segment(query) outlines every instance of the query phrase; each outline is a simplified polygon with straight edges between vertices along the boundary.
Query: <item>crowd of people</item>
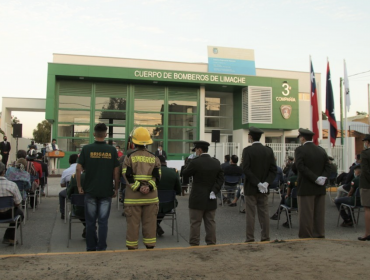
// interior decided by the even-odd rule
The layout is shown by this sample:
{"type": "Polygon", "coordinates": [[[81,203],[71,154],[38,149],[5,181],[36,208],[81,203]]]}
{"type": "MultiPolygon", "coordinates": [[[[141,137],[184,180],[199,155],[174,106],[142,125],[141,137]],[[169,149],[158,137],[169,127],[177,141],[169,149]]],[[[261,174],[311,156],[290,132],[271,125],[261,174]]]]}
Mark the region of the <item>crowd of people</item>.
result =
{"type": "MultiPolygon", "coordinates": [[[[124,153],[119,146],[114,147],[106,142],[107,126],[101,122],[94,127],[95,142],[84,146],[79,154],[72,154],[69,158],[70,167],[63,171],[60,184],[63,189],[59,194],[59,199],[61,218],[65,219],[65,198],[74,195],[84,195],[84,207],[74,207],[75,214],[79,217],[84,226],[82,237],[86,239],[86,251],[102,251],[107,249],[108,223],[112,199],[119,195],[124,205],[124,215],[127,223],[126,246],[130,251],[139,247],[139,231],[142,227],[143,242],[147,249],[156,247],[156,237],[165,234],[160,221],[173,210],[173,204],[159,202],[158,191],[171,189],[177,195],[184,194],[191,182],[191,189],[189,197],[189,217],[190,223],[189,244],[197,247],[200,243],[200,230],[203,221],[206,233],[205,240],[207,245],[217,244],[217,237],[215,217],[218,203],[217,199],[233,208],[241,197],[245,201],[246,225],[246,242],[255,242],[255,218],[258,217],[261,232],[260,241],[270,241],[270,219],[274,220],[279,219],[283,208],[287,206],[298,211],[299,227],[298,238],[325,238],[325,199],[328,183],[337,170],[332,158],[328,156],[324,149],[312,143],[313,131],[300,128],[298,137],[301,144],[295,151],[294,156],[289,156],[283,169],[277,166],[273,150],[259,141],[264,131],[254,127],[249,128],[248,138],[251,145],[244,148],[240,165],[237,155],[226,156],[223,164],[208,154],[209,143],[205,141],[194,141],[193,156],[185,159],[185,163],[179,174],[177,170],[167,167],[166,160],[167,156],[161,145],[154,155],[146,148],[153,143],[147,128],[137,127],[130,136],[135,148],[124,153]],[[281,190],[281,201],[275,212],[270,218],[268,196],[271,190],[281,190]],[[226,192],[226,196],[220,193],[222,189],[226,192]]],[[[353,205],[362,205],[365,209],[365,234],[357,239],[362,241],[370,240],[370,134],[363,139],[365,148],[347,174],[338,176],[343,185],[338,188],[338,193],[335,203],[343,220],[342,227],[350,227],[357,222],[352,215],[340,207],[342,203],[353,205]]],[[[0,162],[0,196],[13,195],[17,213],[23,215],[20,206],[28,191],[36,187],[42,189],[47,172],[42,161],[42,154],[30,149],[28,153],[20,149],[17,154],[17,159],[6,171],[6,165],[0,162]],[[21,187],[13,182],[24,181],[21,187]]],[[[14,230],[7,230],[2,243],[14,244],[14,230]]],[[[287,221],[282,225],[288,228],[292,226],[290,212],[286,211],[287,221]]],[[[9,216],[9,210],[1,210],[0,217],[9,216]]],[[[51,149],[57,149],[56,143],[52,144],[51,149]]]]}

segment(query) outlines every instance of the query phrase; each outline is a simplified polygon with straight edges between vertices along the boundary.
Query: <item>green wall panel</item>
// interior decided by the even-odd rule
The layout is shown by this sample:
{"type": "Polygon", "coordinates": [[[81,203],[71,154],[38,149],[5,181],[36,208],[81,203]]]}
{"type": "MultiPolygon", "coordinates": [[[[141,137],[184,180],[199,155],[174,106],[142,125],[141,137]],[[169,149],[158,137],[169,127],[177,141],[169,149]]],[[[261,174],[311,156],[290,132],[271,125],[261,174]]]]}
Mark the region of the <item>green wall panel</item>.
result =
{"type": "MultiPolygon", "coordinates": [[[[268,86],[272,87],[272,124],[262,124],[256,123],[242,124],[242,89],[234,91],[234,130],[241,129],[247,129],[251,126],[266,129],[273,129],[294,130],[299,128],[299,103],[298,84],[298,80],[292,79],[269,78],[265,78],[267,83],[258,86],[268,86]],[[281,109],[281,105],[288,105],[292,108],[290,117],[286,119],[282,116],[281,109]],[[286,82],[290,87],[289,94],[286,96],[283,95],[283,91],[287,93],[282,86],[286,82]]],[[[256,84],[250,84],[250,86],[257,86],[256,84]]]]}

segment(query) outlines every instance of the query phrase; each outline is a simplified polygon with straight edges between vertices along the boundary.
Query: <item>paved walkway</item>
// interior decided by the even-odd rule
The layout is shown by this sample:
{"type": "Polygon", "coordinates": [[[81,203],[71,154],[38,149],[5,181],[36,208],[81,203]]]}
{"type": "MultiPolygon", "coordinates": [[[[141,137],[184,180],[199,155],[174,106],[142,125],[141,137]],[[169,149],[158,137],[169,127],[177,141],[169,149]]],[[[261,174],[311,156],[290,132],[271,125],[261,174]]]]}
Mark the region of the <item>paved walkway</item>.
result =
{"type": "MultiPolygon", "coordinates": [[[[22,254],[57,252],[78,252],[85,251],[85,241],[81,236],[83,228],[82,224],[72,224],[72,237],[69,248],[67,248],[67,238],[68,226],[60,217],[59,209],[58,194],[61,189],[59,183],[60,178],[51,178],[49,181],[49,196],[43,199],[35,213],[30,210],[29,219],[23,229],[23,237],[24,241],[23,245],[17,246],[17,253],[22,254]]],[[[239,213],[239,207],[220,206],[216,212],[217,234],[217,244],[236,243],[242,243],[245,239],[245,214],[239,213]]],[[[162,223],[165,234],[161,237],[157,237],[157,248],[188,247],[189,224],[188,211],[188,196],[178,197],[179,205],[177,209],[178,213],[179,243],[176,240],[176,234],[171,236],[171,221],[162,221],[162,223]]],[[[357,237],[363,234],[364,230],[363,212],[360,216],[360,221],[357,232],[352,228],[348,228],[336,227],[338,212],[335,206],[327,198],[326,217],[326,238],[335,239],[357,240],[357,237]]],[[[113,199],[112,207],[109,222],[108,241],[108,250],[125,250],[126,220],[122,215],[122,204],[120,204],[120,210],[117,209],[117,200],[113,199]]],[[[296,239],[298,236],[298,226],[297,215],[292,215],[293,228],[290,230],[282,227],[278,230],[276,229],[277,221],[271,221],[270,226],[270,235],[271,239],[296,239]]],[[[6,245],[0,244],[0,255],[12,254],[12,247],[6,245]]],[[[277,209],[279,200],[276,196],[272,204],[272,195],[270,195],[270,215],[277,209]]],[[[256,226],[255,235],[257,242],[260,238],[260,235],[258,223],[256,218],[256,226]]],[[[204,245],[204,229],[202,226],[201,245],[204,245]]],[[[139,248],[143,249],[145,247],[140,240],[139,248]]],[[[0,236],[4,233],[5,229],[0,228],[0,236]]],[[[281,221],[285,223],[285,218],[281,221]]]]}

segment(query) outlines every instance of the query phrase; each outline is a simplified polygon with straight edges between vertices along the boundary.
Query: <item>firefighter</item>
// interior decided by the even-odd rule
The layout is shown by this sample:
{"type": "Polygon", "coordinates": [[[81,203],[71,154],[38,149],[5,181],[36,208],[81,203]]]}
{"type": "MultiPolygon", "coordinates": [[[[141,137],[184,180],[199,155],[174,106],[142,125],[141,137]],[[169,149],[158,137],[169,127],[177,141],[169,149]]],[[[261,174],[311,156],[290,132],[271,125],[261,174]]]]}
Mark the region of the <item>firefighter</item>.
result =
{"type": "Polygon", "coordinates": [[[152,153],[146,149],[146,145],[152,144],[153,142],[147,129],[142,127],[137,127],[132,134],[132,141],[135,145],[135,150],[126,156],[123,166],[122,174],[126,181],[126,190],[124,202],[124,209],[127,223],[126,246],[130,251],[138,248],[138,244],[140,223],[142,223],[142,228],[143,242],[147,249],[153,249],[156,244],[156,238],[157,216],[159,206],[159,202],[157,194],[157,185],[160,179],[161,167],[159,159],[152,153]]]}

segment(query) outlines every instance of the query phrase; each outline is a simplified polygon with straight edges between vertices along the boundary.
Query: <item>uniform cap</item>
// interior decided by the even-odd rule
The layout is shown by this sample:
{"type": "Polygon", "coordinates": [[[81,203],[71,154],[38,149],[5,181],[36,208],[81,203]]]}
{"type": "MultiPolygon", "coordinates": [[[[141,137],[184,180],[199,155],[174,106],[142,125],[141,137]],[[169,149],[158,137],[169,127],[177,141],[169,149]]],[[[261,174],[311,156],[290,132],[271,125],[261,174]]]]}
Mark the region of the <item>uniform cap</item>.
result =
{"type": "Polygon", "coordinates": [[[354,170],[361,169],[361,165],[359,164],[355,166],[354,169],[354,170]]]}
{"type": "Polygon", "coordinates": [[[328,156],[328,159],[332,161],[334,161],[334,158],[330,156],[328,156]]]}
{"type": "Polygon", "coordinates": [[[210,146],[210,143],[205,141],[199,140],[201,141],[197,141],[193,142],[194,146],[194,149],[193,147],[192,152],[195,152],[195,149],[198,148],[206,147],[210,146]]]}
{"type": "Polygon", "coordinates": [[[370,141],[370,134],[366,134],[364,139],[361,141],[370,141]]]}
{"type": "Polygon", "coordinates": [[[313,136],[315,133],[308,129],[299,128],[299,134],[297,138],[299,138],[301,136],[313,136]]]}
{"type": "Polygon", "coordinates": [[[249,133],[247,134],[251,135],[253,134],[257,135],[260,135],[264,133],[264,131],[258,128],[251,126],[249,129],[249,133]]]}
{"type": "Polygon", "coordinates": [[[288,156],[288,159],[292,161],[294,160],[294,157],[290,156],[288,156]]]}

